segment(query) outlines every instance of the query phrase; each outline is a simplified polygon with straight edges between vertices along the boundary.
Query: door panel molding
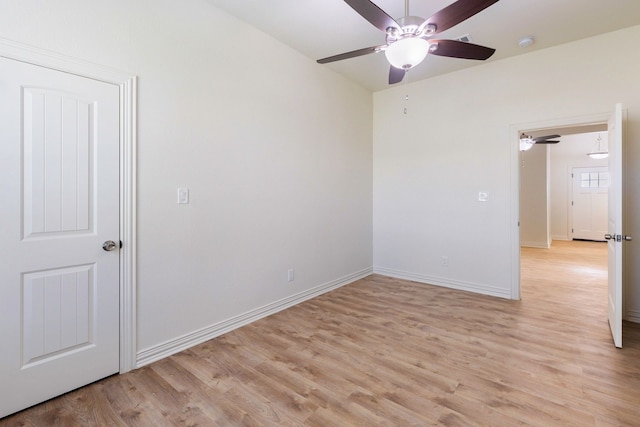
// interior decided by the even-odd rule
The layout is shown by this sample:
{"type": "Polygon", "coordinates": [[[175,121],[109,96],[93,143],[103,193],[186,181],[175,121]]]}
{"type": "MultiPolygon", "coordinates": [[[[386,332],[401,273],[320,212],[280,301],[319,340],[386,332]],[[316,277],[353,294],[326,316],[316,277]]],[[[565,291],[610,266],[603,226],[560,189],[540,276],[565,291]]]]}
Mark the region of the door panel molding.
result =
{"type": "Polygon", "coordinates": [[[11,59],[93,79],[118,86],[120,95],[119,99],[120,173],[120,238],[122,245],[120,252],[120,374],[129,371],[137,367],[136,352],[137,347],[136,326],[136,247],[136,193],[137,111],[137,79],[135,75],[47,50],[0,38],[0,57],[11,59]]]}

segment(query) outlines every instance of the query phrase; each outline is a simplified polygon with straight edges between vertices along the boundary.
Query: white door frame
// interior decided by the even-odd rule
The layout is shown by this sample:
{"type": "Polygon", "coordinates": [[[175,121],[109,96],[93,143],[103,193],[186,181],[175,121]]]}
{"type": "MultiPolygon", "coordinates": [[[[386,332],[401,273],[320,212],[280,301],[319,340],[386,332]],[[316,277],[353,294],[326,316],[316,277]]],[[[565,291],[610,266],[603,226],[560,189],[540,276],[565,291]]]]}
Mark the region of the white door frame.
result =
{"type": "Polygon", "coordinates": [[[120,91],[119,105],[120,113],[120,239],[123,245],[120,251],[120,374],[136,368],[136,352],[137,348],[136,333],[136,186],[136,136],[137,132],[136,95],[136,76],[74,58],[31,46],[0,38],[0,57],[16,60],[117,85],[120,91]]]}
{"type": "Polygon", "coordinates": [[[510,125],[509,134],[509,143],[511,159],[510,183],[511,205],[510,210],[511,264],[511,287],[510,298],[517,300],[521,299],[520,278],[520,228],[519,224],[520,212],[519,204],[520,202],[520,168],[519,141],[522,131],[532,131],[575,126],[586,125],[607,124],[611,114],[608,110],[607,112],[584,116],[555,119],[533,122],[519,123],[510,125]]]}

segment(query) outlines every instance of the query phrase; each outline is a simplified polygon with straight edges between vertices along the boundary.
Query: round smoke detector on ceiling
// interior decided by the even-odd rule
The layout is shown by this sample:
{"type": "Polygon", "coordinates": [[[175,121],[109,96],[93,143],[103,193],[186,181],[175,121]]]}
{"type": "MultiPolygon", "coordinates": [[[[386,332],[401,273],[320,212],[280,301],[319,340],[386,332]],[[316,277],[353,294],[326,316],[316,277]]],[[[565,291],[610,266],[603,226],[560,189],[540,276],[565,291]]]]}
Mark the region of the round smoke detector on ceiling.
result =
{"type": "Polygon", "coordinates": [[[521,48],[525,48],[531,46],[533,43],[534,45],[534,38],[530,36],[526,36],[528,37],[524,37],[519,40],[518,44],[521,48]]]}

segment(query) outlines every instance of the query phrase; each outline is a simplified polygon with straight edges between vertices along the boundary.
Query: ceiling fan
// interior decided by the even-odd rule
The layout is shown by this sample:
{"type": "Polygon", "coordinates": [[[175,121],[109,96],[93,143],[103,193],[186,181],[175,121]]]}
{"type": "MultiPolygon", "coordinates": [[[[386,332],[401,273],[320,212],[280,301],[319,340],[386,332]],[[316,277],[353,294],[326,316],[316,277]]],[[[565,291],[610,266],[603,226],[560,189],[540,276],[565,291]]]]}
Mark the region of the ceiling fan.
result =
{"type": "Polygon", "coordinates": [[[533,138],[523,133],[520,138],[520,151],[526,151],[533,147],[534,144],[555,144],[561,142],[553,139],[562,137],[559,135],[550,135],[533,138]]]}
{"type": "Polygon", "coordinates": [[[402,81],[407,71],[420,63],[429,54],[466,59],[485,60],[495,53],[495,49],[457,40],[437,39],[432,39],[433,36],[458,24],[480,12],[500,0],[459,0],[442,9],[427,19],[409,15],[409,0],[405,0],[405,16],[396,21],[371,1],[367,0],[343,0],[351,7],[374,26],[386,33],[386,44],[369,47],[317,60],[318,63],[322,64],[384,51],[390,65],[389,84],[397,83],[402,81]]]}

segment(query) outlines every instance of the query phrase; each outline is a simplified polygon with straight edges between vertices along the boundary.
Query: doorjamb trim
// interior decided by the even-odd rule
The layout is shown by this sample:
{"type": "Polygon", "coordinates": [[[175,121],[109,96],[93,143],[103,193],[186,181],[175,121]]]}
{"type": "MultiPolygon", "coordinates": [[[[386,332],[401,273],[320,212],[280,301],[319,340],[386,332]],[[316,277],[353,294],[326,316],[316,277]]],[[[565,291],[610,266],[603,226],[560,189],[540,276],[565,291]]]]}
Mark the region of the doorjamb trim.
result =
{"type": "Polygon", "coordinates": [[[119,100],[120,172],[120,240],[124,243],[120,252],[120,344],[119,350],[120,358],[120,374],[136,368],[137,331],[136,324],[136,279],[137,275],[136,204],[137,102],[137,79],[135,75],[54,52],[6,39],[0,38],[0,57],[16,60],[104,82],[118,86],[120,94],[119,100]]]}

